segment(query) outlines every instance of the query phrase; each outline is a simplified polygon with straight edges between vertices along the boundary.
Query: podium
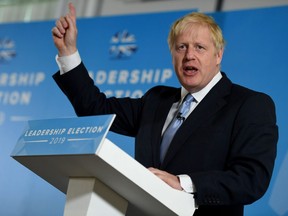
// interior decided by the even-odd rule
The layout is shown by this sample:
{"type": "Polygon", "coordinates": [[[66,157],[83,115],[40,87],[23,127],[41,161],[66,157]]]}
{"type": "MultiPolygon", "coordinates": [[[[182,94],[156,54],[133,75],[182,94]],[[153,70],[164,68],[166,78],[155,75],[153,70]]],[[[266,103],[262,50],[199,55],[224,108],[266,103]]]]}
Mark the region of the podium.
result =
{"type": "Polygon", "coordinates": [[[66,202],[64,212],[64,216],[93,216],[97,215],[104,216],[119,216],[117,215],[140,216],[154,215],[161,216],[177,215],[190,216],[195,212],[194,199],[192,195],[172,188],[156,176],[109,140],[105,138],[116,115],[105,115],[101,116],[70,118],[38,120],[28,121],[28,125],[19,139],[11,155],[16,160],[55,187],[66,194],[66,202]]]}

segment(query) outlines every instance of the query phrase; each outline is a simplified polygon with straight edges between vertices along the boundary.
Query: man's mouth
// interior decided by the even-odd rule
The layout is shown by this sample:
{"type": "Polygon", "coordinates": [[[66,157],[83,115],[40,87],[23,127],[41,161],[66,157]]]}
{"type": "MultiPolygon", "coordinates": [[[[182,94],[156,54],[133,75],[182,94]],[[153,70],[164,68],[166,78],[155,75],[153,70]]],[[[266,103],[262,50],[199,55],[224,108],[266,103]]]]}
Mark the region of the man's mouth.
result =
{"type": "Polygon", "coordinates": [[[198,71],[198,68],[194,66],[185,66],[184,69],[184,71],[190,73],[194,73],[198,71]]]}

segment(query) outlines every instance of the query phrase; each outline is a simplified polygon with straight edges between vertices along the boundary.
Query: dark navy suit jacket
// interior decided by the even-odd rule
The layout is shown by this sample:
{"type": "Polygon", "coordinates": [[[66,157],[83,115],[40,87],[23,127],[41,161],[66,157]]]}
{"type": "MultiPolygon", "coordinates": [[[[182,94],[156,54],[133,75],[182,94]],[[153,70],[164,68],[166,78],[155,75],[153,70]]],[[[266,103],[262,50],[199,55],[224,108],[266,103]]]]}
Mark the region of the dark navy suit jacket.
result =
{"type": "Polygon", "coordinates": [[[73,106],[78,116],[109,114],[113,113],[117,116],[111,128],[113,132],[135,137],[135,159],[147,167],[155,167],[176,175],[181,174],[189,174],[197,190],[194,196],[199,208],[194,215],[206,215],[237,216],[243,215],[243,205],[251,203],[260,198],[266,191],[270,181],[276,155],[276,145],[278,138],[278,129],[276,125],[275,107],[270,97],[265,94],[253,91],[232,83],[223,72],[222,78],[211,90],[184,122],[176,133],[162,164],[159,159],[161,138],[161,132],[168,113],[173,103],[180,100],[180,88],[176,88],[164,86],[157,86],[151,89],[141,99],[121,98],[106,98],[94,84],[93,80],[89,77],[85,67],[82,62],[78,67],[63,75],[58,72],[53,76],[62,91],[66,94],[73,106]]]}

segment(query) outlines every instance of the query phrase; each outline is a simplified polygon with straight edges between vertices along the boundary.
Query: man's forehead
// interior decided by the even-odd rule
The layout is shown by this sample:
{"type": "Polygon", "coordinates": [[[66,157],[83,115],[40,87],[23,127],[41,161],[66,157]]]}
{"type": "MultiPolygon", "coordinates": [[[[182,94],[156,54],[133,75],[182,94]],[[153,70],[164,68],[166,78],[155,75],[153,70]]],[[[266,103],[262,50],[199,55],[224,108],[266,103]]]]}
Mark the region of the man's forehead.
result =
{"type": "Polygon", "coordinates": [[[188,39],[188,38],[192,39],[196,39],[201,41],[205,41],[209,40],[212,41],[210,29],[207,26],[203,25],[195,24],[191,24],[185,28],[180,32],[176,38],[176,40],[179,39],[188,39]]]}

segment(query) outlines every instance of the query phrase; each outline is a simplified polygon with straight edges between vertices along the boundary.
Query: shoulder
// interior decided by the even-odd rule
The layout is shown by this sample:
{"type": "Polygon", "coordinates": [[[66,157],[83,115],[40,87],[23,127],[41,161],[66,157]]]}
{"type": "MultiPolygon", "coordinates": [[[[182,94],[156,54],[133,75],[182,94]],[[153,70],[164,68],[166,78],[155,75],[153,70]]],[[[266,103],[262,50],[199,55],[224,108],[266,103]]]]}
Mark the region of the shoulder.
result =
{"type": "Polygon", "coordinates": [[[271,97],[268,94],[250,89],[239,85],[233,84],[232,87],[230,101],[230,105],[235,106],[238,111],[238,115],[239,119],[246,119],[246,121],[253,122],[255,126],[260,122],[264,124],[269,123],[276,124],[276,109],[275,104],[271,97]]]}
{"type": "Polygon", "coordinates": [[[272,103],[274,103],[271,97],[267,94],[266,93],[254,90],[251,89],[237,84],[232,84],[231,93],[232,96],[236,96],[240,99],[247,100],[256,100],[256,102],[259,101],[266,101],[272,103]]]}
{"type": "Polygon", "coordinates": [[[221,86],[223,87],[224,84],[226,90],[229,89],[228,91],[230,96],[230,99],[234,101],[243,101],[241,102],[248,100],[262,101],[266,101],[273,104],[274,103],[271,97],[267,94],[263,92],[257,91],[250,88],[245,87],[245,86],[234,83],[227,77],[225,73],[221,73],[223,74],[223,81],[221,86]]]}

